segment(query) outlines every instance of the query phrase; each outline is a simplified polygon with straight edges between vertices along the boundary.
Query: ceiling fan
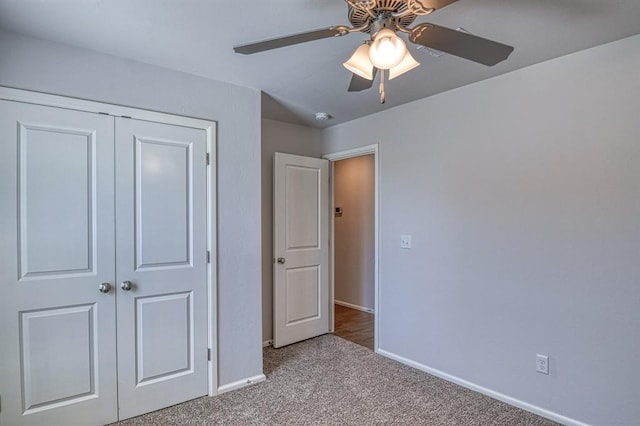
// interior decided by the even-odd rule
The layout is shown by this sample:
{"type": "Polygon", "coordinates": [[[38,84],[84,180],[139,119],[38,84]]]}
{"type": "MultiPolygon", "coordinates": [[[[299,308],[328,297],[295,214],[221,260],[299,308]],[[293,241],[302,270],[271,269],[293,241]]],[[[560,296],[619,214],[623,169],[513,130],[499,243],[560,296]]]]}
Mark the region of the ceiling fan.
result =
{"type": "Polygon", "coordinates": [[[408,38],[412,43],[430,48],[482,64],[492,66],[508,58],[514,47],[472,35],[460,29],[456,30],[429,23],[422,23],[410,28],[418,16],[428,15],[458,0],[345,0],[348,7],[348,18],[353,27],[340,25],[233,47],[236,53],[251,54],[325,38],[342,36],[352,33],[361,32],[370,34],[370,39],[365,41],[343,65],[353,73],[348,91],[360,91],[370,88],[379,69],[381,74],[380,91],[380,102],[384,103],[386,98],[384,86],[385,70],[390,80],[420,65],[409,53],[405,43],[397,34],[398,32],[408,34],[408,38]]]}

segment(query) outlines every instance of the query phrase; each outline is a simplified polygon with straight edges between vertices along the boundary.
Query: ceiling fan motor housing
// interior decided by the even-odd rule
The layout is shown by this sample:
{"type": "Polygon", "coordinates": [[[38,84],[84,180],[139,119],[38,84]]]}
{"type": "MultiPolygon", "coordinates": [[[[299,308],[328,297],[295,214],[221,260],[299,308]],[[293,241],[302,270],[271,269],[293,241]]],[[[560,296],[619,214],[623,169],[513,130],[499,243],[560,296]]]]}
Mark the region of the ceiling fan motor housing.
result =
{"type": "Polygon", "coordinates": [[[367,10],[360,8],[348,7],[348,19],[355,28],[370,25],[371,27],[364,31],[369,33],[373,36],[382,29],[387,28],[391,29],[395,31],[398,27],[408,27],[415,21],[417,15],[409,11],[407,4],[407,0],[374,0],[372,6],[367,10]],[[393,17],[394,14],[403,16],[393,17]]]}

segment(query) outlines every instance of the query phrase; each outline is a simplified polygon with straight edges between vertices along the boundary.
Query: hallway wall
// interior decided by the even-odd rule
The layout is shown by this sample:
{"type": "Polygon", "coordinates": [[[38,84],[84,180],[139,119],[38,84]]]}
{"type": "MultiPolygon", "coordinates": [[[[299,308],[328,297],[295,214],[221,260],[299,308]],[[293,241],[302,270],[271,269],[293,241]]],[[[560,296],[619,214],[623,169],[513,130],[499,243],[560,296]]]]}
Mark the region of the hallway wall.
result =
{"type": "Polygon", "coordinates": [[[375,156],[370,154],[334,162],[334,195],[335,207],[342,207],[342,217],[335,217],[335,297],[336,303],[344,302],[346,306],[352,305],[369,310],[374,310],[375,262],[374,230],[375,222],[375,156]]]}

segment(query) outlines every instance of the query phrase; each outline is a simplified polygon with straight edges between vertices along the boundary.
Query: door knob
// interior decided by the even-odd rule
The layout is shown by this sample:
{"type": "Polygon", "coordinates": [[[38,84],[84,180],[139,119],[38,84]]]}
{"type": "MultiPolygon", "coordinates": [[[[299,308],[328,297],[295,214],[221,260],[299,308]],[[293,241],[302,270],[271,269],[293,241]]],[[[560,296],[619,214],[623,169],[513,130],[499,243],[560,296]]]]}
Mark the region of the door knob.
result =
{"type": "Polygon", "coordinates": [[[278,258],[277,259],[277,263],[280,264],[285,264],[285,259],[286,258],[280,257],[278,258]]]}
{"type": "Polygon", "coordinates": [[[110,283],[106,282],[102,283],[101,283],[98,288],[100,292],[105,293],[105,294],[110,292],[112,288],[112,286],[110,283]]]}
{"type": "Polygon", "coordinates": [[[122,290],[126,291],[130,291],[133,287],[133,283],[132,282],[127,280],[128,281],[123,281],[120,286],[122,290]]]}

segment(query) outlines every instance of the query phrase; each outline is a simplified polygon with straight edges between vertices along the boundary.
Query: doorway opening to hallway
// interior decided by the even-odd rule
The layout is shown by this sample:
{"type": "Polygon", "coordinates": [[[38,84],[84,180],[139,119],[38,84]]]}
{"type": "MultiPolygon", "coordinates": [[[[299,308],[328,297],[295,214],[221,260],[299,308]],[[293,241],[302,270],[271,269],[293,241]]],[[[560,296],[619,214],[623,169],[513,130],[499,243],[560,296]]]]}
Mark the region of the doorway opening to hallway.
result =
{"type": "Polygon", "coordinates": [[[333,282],[332,290],[333,302],[334,334],[372,350],[376,349],[375,328],[376,321],[377,257],[377,208],[376,145],[365,149],[335,154],[339,157],[326,156],[331,162],[332,236],[332,249],[331,258],[333,282]]]}

